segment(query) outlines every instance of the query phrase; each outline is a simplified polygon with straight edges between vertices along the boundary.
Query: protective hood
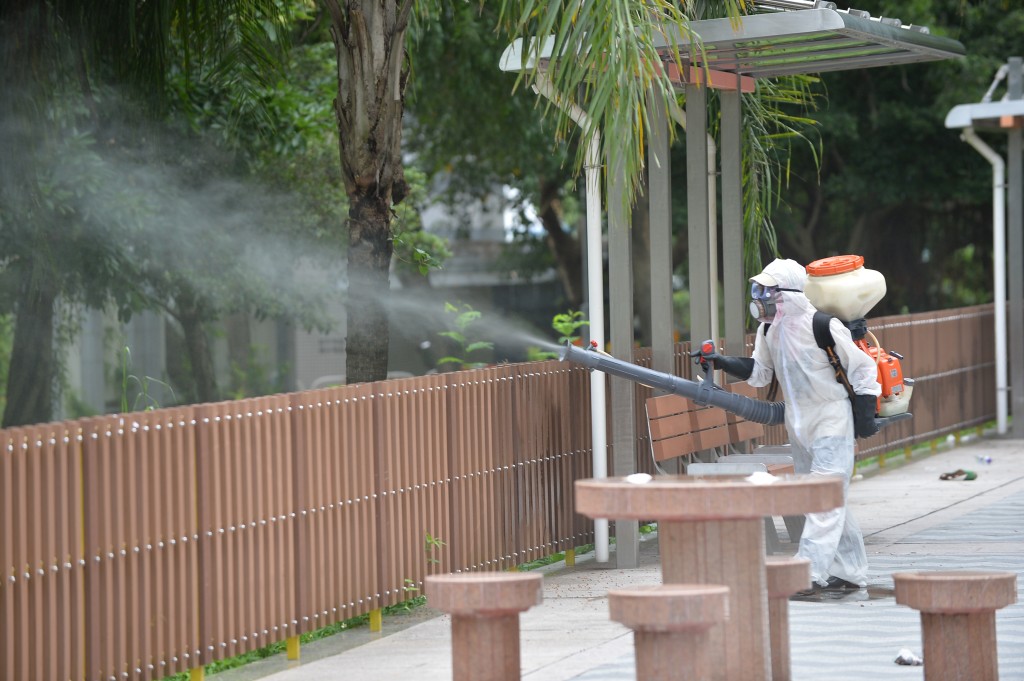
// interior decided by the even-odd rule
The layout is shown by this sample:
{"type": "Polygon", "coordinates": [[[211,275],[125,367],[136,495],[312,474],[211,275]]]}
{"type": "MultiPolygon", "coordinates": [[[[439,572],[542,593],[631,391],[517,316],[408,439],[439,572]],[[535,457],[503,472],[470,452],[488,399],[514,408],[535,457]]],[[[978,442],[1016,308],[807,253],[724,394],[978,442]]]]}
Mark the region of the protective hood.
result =
{"type": "Polygon", "coordinates": [[[780,301],[777,307],[776,317],[783,316],[805,311],[814,308],[803,293],[807,276],[804,267],[792,259],[776,259],[765,267],[761,273],[750,278],[750,281],[759,281],[763,283],[772,281],[782,289],[789,289],[780,292],[780,301]]]}
{"type": "Polygon", "coordinates": [[[805,268],[795,261],[790,259],[776,259],[765,267],[761,274],[750,278],[754,281],[762,278],[766,275],[772,281],[781,288],[803,291],[805,282],[807,277],[805,268]]]}

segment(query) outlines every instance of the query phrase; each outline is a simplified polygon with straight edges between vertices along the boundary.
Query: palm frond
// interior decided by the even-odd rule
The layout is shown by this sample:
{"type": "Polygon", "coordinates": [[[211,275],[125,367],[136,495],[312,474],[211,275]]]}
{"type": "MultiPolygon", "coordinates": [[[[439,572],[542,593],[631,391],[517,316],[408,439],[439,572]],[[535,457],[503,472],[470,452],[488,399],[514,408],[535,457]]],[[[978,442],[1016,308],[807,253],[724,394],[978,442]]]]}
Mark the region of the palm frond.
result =
{"type": "MultiPolygon", "coordinates": [[[[627,210],[634,200],[639,187],[644,165],[644,138],[649,133],[647,116],[648,98],[652,92],[666,99],[675,95],[655,43],[677,30],[688,35],[689,18],[676,3],[663,0],[564,0],[560,2],[543,2],[539,0],[503,0],[500,14],[502,27],[512,37],[523,37],[525,44],[539,47],[542,42],[532,38],[551,39],[554,58],[550,62],[522,72],[520,82],[527,86],[535,84],[544,67],[556,91],[566,103],[579,106],[589,117],[590,126],[578,131],[569,119],[560,116],[557,134],[563,139],[579,133],[582,137],[575,163],[577,172],[582,166],[585,150],[593,136],[600,131],[602,149],[609,168],[621,168],[627,191],[623,194],[627,210]]],[[[681,64],[678,46],[672,46],[670,58],[681,64]]]]}

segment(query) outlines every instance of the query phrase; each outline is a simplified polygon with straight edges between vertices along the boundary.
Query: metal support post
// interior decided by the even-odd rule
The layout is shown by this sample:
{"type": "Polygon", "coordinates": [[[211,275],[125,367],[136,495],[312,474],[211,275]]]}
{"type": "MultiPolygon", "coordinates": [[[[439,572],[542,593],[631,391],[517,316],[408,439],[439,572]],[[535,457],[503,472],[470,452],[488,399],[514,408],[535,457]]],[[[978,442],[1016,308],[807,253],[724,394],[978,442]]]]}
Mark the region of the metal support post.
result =
{"type": "Polygon", "coordinates": [[[712,252],[708,231],[709,215],[707,161],[707,89],[703,86],[690,83],[686,87],[686,130],[688,237],[689,256],[690,330],[691,341],[699,343],[701,339],[717,337],[717,331],[711,328],[711,290],[717,283],[711,281],[711,258],[718,255],[712,252]]]}
{"type": "MultiPolygon", "coordinates": [[[[627,216],[626,189],[621,168],[622,158],[615,153],[613,144],[608,160],[608,198],[606,203],[608,215],[610,326],[611,349],[613,356],[627,362],[633,363],[633,293],[631,251],[631,238],[627,216]]],[[[613,455],[613,476],[624,476],[636,472],[636,434],[634,386],[625,379],[612,377],[610,381],[613,455]]],[[[616,545],[616,565],[621,568],[637,567],[639,563],[639,521],[615,519],[616,545]]]]}
{"type": "Polygon", "coordinates": [[[748,274],[744,272],[743,254],[744,250],[742,164],[742,96],[737,83],[737,90],[720,90],[721,120],[720,144],[721,157],[723,277],[725,352],[729,355],[747,356],[744,345],[747,314],[746,295],[748,274]]]}
{"type": "MultiPolygon", "coordinates": [[[[1024,438],[1024,196],[1024,169],[1022,165],[1022,132],[1020,128],[1012,128],[1008,136],[1007,171],[1007,255],[1009,322],[1009,365],[1011,369],[1010,394],[1010,411],[1012,419],[1011,434],[1013,438],[1024,438]]],[[[1008,98],[1018,100],[1024,98],[1024,60],[1020,57],[1013,57],[1008,60],[1007,90],[1008,98]]]]}

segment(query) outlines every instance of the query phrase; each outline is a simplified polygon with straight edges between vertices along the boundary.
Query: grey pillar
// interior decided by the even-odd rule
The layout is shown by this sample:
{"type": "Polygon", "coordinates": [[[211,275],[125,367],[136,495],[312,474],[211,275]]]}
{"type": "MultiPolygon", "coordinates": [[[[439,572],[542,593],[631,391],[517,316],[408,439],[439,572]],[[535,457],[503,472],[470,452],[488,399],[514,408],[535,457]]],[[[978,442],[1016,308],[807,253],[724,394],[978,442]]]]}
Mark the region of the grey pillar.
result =
{"type": "Polygon", "coordinates": [[[651,129],[648,145],[648,174],[651,296],[652,368],[660,372],[674,374],[674,352],[672,290],[671,205],[671,168],[669,122],[665,101],[658,95],[652,92],[649,107],[649,122],[651,129]]]}
{"type": "MultiPolygon", "coordinates": [[[[1024,201],[1021,196],[1024,189],[1024,175],[1022,163],[1022,132],[1019,128],[1009,130],[1007,160],[1007,242],[1008,302],[1009,306],[1008,323],[1008,337],[1010,380],[1010,397],[1009,404],[1012,421],[1010,434],[1014,438],[1024,438],[1024,201]]],[[[1024,99],[1024,60],[1019,57],[1010,57],[1007,84],[1009,99],[1024,99]]]]}
{"type": "Polygon", "coordinates": [[[749,275],[744,272],[743,190],[742,183],[742,94],[737,90],[720,90],[721,120],[720,143],[721,166],[723,279],[725,350],[726,354],[744,356],[748,355],[744,346],[747,314],[747,281],[749,275]]]}
{"type": "MultiPolygon", "coordinates": [[[[615,154],[613,149],[609,156],[608,192],[607,203],[609,251],[609,268],[610,336],[612,355],[627,362],[633,362],[633,295],[630,236],[621,155],[615,154]]],[[[612,476],[624,476],[636,472],[636,452],[635,385],[628,380],[613,376],[609,378],[611,404],[611,436],[613,451],[612,476]]],[[[615,519],[616,565],[622,568],[638,567],[639,530],[637,521],[615,519]]]]}
{"type": "Polygon", "coordinates": [[[711,328],[710,292],[713,282],[709,282],[711,252],[708,232],[709,218],[707,160],[707,91],[705,87],[688,83],[686,87],[686,127],[688,238],[689,260],[690,322],[690,340],[694,343],[700,343],[703,339],[717,337],[717,331],[711,328]]]}

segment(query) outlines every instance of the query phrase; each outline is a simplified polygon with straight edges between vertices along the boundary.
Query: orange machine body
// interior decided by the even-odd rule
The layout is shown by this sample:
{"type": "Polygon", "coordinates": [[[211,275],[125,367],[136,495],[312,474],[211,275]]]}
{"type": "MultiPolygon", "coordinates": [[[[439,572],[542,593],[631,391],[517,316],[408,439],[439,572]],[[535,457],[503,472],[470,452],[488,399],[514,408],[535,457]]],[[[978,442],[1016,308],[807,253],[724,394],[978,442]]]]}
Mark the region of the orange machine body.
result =
{"type": "Polygon", "coordinates": [[[883,348],[872,345],[863,338],[854,343],[875,361],[878,372],[877,379],[882,391],[879,400],[879,409],[883,400],[898,395],[904,391],[904,379],[900,360],[889,353],[883,348]]]}

